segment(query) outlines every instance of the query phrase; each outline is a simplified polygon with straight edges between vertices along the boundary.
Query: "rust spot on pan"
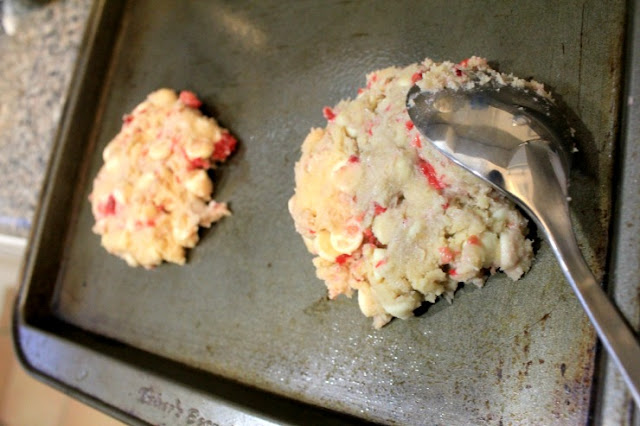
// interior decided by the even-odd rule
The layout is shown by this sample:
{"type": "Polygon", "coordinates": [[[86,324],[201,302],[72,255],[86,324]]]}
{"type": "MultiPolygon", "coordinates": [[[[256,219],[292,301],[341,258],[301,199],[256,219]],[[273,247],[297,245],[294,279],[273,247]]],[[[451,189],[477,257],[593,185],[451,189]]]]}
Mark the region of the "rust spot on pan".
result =
{"type": "Polygon", "coordinates": [[[554,398],[557,405],[566,407],[562,411],[573,414],[577,412],[587,412],[593,383],[594,361],[596,337],[593,329],[586,319],[582,327],[583,331],[581,335],[584,336],[579,343],[574,357],[559,364],[558,367],[559,374],[558,379],[559,385],[554,393],[554,398]]]}

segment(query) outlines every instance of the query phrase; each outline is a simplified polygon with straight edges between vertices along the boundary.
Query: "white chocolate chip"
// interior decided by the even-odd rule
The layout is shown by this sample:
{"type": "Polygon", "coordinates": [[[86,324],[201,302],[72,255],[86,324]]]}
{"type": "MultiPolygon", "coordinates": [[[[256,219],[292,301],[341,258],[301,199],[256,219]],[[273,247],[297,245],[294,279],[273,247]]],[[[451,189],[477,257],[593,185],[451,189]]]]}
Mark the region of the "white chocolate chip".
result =
{"type": "Polygon", "coordinates": [[[210,139],[200,138],[195,138],[188,141],[185,145],[185,152],[188,158],[194,159],[198,158],[205,159],[210,158],[213,152],[214,145],[210,139]]]}
{"type": "Polygon", "coordinates": [[[140,177],[136,183],[136,189],[143,190],[149,187],[156,179],[155,175],[153,173],[147,172],[140,177]]]}
{"type": "Polygon", "coordinates": [[[126,204],[126,196],[123,190],[119,188],[116,188],[113,192],[113,196],[117,203],[122,204],[126,204]]]}
{"type": "Polygon", "coordinates": [[[410,291],[407,293],[399,294],[394,290],[393,286],[383,285],[378,284],[371,287],[373,292],[373,293],[386,311],[393,316],[405,319],[411,316],[414,309],[420,305],[420,294],[415,291],[410,291]]]}
{"type": "Polygon", "coordinates": [[[205,199],[209,199],[213,189],[212,183],[207,174],[204,170],[200,169],[198,171],[192,172],[185,182],[185,188],[190,192],[197,196],[205,199]]]}
{"type": "Polygon", "coordinates": [[[408,233],[408,237],[413,238],[415,237],[422,231],[423,227],[422,223],[419,221],[415,221],[409,228],[408,233]]]}
{"type": "Polygon", "coordinates": [[[515,237],[516,235],[512,232],[508,231],[504,231],[500,233],[500,262],[502,269],[508,269],[514,266],[518,260],[517,254],[514,248],[514,244],[516,244],[515,237]]]}
{"type": "Polygon", "coordinates": [[[372,226],[372,231],[373,233],[380,243],[385,245],[389,243],[394,232],[394,223],[390,213],[387,211],[380,214],[374,218],[372,226]]]}
{"type": "Polygon", "coordinates": [[[496,234],[492,232],[484,232],[480,237],[481,244],[485,252],[484,257],[484,262],[483,267],[488,268],[495,264],[499,262],[499,258],[496,260],[496,253],[498,245],[498,239],[496,234]]]}
{"type": "Polygon", "coordinates": [[[361,310],[364,315],[368,317],[384,313],[384,309],[382,307],[375,299],[372,293],[370,288],[368,286],[361,288],[358,292],[358,303],[361,310]]]}
{"type": "Polygon", "coordinates": [[[170,155],[171,151],[171,146],[168,140],[160,140],[157,142],[152,144],[149,148],[148,154],[151,159],[156,160],[161,160],[166,158],[170,155]]]}
{"type": "Polygon", "coordinates": [[[117,157],[112,157],[114,158],[110,158],[106,161],[104,166],[106,170],[110,172],[114,172],[118,170],[120,168],[121,162],[117,157]]]}
{"type": "Polygon", "coordinates": [[[406,181],[412,173],[413,169],[406,158],[398,156],[394,162],[395,174],[395,178],[399,181],[406,181]]]}
{"type": "Polygon", "coordinates": [[[330,232],[326,230],[321,230],[323,231],[318,232],[314,241],[314,246],[315,250],[320,257],[331,262],[335,261],[335,258],[341,254],[341,253],[335,250],[331,243],[331,236],[330,232]]]}
{"type": "Polygon", "coordinates": [[[160,89],[148,95],[147,100],[152,103],[159,106],[168,106],[176,102],[177,98],[175,92],[169,89],[160,89]]]}
{"type": "Polygon", "coordinates": [[[363,240],[363,236],[362,232],[358,231],[351,233],[340,233],[334,232],[330,234],[330,241],[331,245],[335,250],[341,254],[350,254],[360,247],[363,240]]]}
{"type": "Polygon", "coordinates": [[[331,180],[340,191],[349,192],[356,186],[362,172],[360,164],[354,162],[350,162],[348,159],[337,162],[333,167],[331,171],[331,180]]]}

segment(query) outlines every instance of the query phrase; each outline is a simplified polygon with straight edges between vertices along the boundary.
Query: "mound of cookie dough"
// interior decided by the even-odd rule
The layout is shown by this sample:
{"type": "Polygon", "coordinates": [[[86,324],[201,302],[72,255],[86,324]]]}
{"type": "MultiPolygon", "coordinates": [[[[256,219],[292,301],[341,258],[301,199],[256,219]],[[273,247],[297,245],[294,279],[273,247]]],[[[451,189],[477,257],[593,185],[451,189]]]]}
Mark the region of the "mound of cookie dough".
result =
{"type": "Polygon", "coordinates": [[[499,73],[489,67],[485,59],[473,57],[457,64],[449,62],[437,63],[429,59],[404,68],[393,67],[373,72],[367,76],[367,83],[354,100],[343,100],[333,108],[323,108],[327,124],[325,129],[312,129],[302,146],[302,156],[295,166],[296,194],[290,199],[289,207],[296,229],[313,255],[318,277],[326,282],[330,299],[342,294],[349,296],[357,290],[360,309],[379,329],[394,317],[406,319],[424,302],[434,302],[439,296],[451,300],[459,283],[471,283],[482,286],[487,276],[501,270],[515,281],[529,269],[532,261],[531,241],[527,240],[527,221],[509,200],[471,174],[449,160],[423,139],[409,118],[405,105],[407,92],[416,83],[424,90],[436,91],[446,88],[461,89],[489,83],[525,87],[547,96],[541,84],[499,73]]]}
{"type": "Polygon", "coordinates": [[[169,89],[161,89],[152,93],[129,114],[124,116],[121,132],[105,147],[103,154],[104,163],[93,183],[93,190],[89,197],[95,221],[93,231],[101,236],[101,243],[107,251],[122,258],[131,266],[153,267],[165,261],[181,264],[185,264],[185,249],[194,247],[198,241],[198,226],[206,227],[230,214],[225,203],[219,203],[212,199],[213,184],[206,170],[226,160],[236,147],[236,140],[227,130],[222,128],[211,118],[203,116],[199,109],[201,102],[192,92],[184,91],[179,94],[169,89]]]}

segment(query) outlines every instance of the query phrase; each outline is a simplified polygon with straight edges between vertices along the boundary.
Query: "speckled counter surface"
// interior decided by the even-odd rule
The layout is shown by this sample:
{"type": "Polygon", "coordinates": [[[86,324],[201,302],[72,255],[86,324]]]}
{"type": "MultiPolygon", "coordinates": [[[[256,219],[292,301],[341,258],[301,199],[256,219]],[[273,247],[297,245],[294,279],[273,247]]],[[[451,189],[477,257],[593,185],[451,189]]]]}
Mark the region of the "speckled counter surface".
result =
{"type": "Polygon", "coordinates": [[[20,13],[14,35],[9,36],[3,29],[0,34],[0,175],[0,234],[24,237],[28,235],[39,197],[57,128],[65,102],[79,47],[81,43],[92,0],[54,0],[20,13]]]}

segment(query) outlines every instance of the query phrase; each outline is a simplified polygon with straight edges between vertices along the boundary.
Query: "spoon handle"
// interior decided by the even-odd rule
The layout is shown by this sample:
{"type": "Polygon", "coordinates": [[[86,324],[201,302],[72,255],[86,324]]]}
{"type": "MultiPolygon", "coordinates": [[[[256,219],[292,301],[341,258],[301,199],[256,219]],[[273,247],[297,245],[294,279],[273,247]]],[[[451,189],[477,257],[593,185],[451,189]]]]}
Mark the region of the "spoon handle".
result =
{"type": "Polygon", "coordinates": [[[640,347],[636,337],[620,313],[607,296],[595,278],[581,254],[572,230],[568,207],[565,200],[562,207],[538,213],[538,219],[541,225],[545,228],[548,239],[565,275],[595,328],[600,339],[610,355],[617,365],[622,376],[627,384],[636,403],[640,406],[640,347]]]}

